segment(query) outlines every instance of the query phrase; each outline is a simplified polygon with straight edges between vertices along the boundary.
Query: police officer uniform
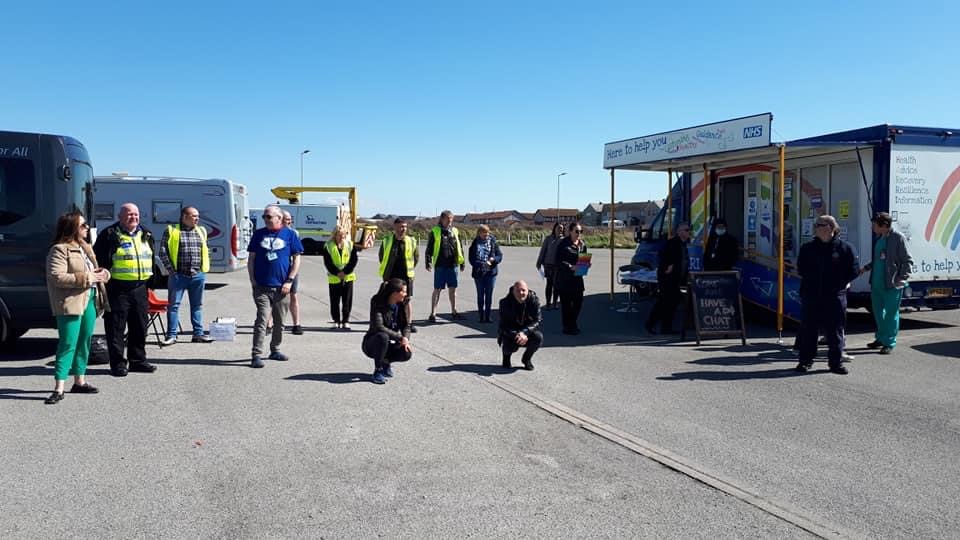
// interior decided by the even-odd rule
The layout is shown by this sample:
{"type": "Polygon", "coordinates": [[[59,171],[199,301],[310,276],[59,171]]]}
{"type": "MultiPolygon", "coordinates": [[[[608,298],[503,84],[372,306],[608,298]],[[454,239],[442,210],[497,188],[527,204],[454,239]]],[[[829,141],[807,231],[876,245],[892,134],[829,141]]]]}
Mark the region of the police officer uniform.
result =
{"type": "Polygon", "coordinates": [[[128,371],[153,372],[157,368],[147,362],[145,346],[148,322],[147,284],[153,274],[154,254],[154,237],[150,231],[139,226],[130,234],[117,222],[104,230],[98,237],[94,247],[98,265],[111,271],[111,278],[106,285],[107,298],[112,310],[104,314],[105,329],[111,372],[114,376],[125,377],[128,371]],[[126,355],[124,359],[124,343],[126,339],[126,355]]]}

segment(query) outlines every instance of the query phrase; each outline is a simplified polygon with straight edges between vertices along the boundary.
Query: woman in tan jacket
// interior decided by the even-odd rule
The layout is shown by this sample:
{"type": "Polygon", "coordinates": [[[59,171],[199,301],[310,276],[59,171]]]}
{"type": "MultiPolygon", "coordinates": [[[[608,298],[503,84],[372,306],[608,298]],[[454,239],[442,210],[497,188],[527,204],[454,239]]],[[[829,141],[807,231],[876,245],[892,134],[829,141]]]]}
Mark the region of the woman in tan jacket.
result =
{"type": "Polygon", "coordinates": [[[85,377],[91,339],[97,318],[104,310],[106,299],[104,284],[111,277],[108,270],[97,267],[95,254],[86,239],[90,227],[79,212],[72,212],[59,217],[57,224],[54,243],[50,249],[46,261],[46,281],[52,312],[56,316],[59,338],[55,366],[55,391],[46,399],[45,404],[55,404],[63,399],[65,382],[69,375],[74,375],[74,383],[70,393],[97,393],[98,389],[87,383],[85,377]]]}

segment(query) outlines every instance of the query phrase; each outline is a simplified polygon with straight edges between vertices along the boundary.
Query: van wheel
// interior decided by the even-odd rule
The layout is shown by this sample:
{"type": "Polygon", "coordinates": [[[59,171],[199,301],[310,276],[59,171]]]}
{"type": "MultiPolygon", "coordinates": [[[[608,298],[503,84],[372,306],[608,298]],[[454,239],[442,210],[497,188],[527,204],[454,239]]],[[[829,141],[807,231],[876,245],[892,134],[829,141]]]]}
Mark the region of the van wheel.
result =
{"type": "Polygon", "coordinates": [[[23,328],[11,327],[10,322],[6,317],[0,316],[0,349],[6,350],[10,348],[21,336],[27,332],[27,329],[23,328]]]}
{"type": "Polygon", "coordinates": [[[319,253],[319,243],[312,239],[304,239],[302,242],[305,254],[315,255],[319,253]]]}

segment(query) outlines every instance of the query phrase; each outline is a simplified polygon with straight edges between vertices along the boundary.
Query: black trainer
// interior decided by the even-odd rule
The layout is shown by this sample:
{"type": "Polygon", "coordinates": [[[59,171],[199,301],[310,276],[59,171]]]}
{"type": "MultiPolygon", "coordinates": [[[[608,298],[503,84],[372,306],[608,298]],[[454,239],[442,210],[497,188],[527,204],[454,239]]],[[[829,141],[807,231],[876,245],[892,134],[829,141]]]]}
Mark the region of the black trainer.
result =
{"type": "Polygon", "coordinates": [[[45,400],[45,404],[55,404],[64,399],[64,392],[54,392],[45,400]]]}
{"type": "Polygon", "coordinates": [[[849,373],[848,369],[845,366],[841,365],[834,365],[829,368],[830,372],[837,374],[845,375],[849,373]]]}
{"type": "Polygon", "coordinates": [[[802,362],[795,367],[795,371],[799,372],[804,373],[808,372],[812,367],[812,363],[808,363],[802,362]]]}
{"type": "Polygon", "coordinates": [[[867,348],[874,349],[878,349],[882,347],[883,345],[878,340],[874,340],[866,345],[867,348]]]}

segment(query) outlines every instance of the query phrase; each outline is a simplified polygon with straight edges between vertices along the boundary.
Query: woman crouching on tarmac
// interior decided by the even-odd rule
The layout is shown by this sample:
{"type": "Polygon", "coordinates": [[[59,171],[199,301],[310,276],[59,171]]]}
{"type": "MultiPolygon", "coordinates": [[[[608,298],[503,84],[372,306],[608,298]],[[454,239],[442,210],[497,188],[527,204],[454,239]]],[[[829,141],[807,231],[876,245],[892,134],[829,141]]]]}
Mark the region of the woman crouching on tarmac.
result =
{"type": "Polygon", "coordinates": [[[410,333],[410,325],[406,318],[404,303],[407,294],[406,285],[403,280],[393,278],[383,283],[378,291],[371,299],[370,326],[362,341],[362,352],[375,361],[375,367],[371,381],[376,384],[385,384],[387,378],[393,377],[391,363],[408,361],[413,356],[409,339],[410,333]]]}

